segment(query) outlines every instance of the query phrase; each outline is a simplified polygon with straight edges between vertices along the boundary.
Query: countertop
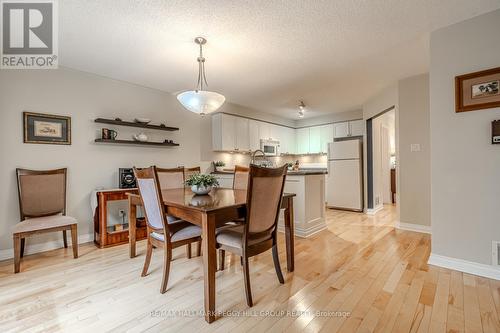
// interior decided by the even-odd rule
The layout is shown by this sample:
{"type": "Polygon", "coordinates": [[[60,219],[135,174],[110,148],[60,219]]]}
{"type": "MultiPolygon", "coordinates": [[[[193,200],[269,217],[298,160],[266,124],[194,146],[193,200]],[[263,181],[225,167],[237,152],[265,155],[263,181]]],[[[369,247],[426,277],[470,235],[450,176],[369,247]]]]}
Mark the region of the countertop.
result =
{"type": "MultiPolygon", "coordinates": [[[[303,169],[305,170],[293,171],[288,170],[287,174],[291,176],[312,175],[320,175],[327,174],[327,170],[321,169],[303,169]]],[[[221,175],[230,175],[234,174],[234,171],[214,171],[210,173],[216,175],[218,174],[221,175]]]]}

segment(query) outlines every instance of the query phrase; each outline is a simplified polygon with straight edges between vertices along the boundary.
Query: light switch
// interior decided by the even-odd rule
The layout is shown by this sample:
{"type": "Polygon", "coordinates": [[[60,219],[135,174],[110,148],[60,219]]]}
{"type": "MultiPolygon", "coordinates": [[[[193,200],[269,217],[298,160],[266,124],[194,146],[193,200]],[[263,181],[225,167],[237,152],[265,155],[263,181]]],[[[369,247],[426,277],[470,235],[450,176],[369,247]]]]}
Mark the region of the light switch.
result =
{"type": "Polygon", "coordinates": [[[421,151],[421,147],[420,144],[411,144],[410,148],[411,152],[417,152],[421,151]]]}

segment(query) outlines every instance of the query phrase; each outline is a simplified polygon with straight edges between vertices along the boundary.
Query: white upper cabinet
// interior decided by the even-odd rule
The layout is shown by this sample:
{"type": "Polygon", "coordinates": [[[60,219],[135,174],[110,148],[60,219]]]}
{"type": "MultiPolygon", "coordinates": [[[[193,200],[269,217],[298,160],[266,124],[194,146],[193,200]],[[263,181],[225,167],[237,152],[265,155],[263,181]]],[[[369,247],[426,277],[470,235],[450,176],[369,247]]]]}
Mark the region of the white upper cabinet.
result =
{"type": "Polygon", "coordinates": [[[236,146],[236,117],[224,114],[216,114],[212,116],[212,136],[213,150],[220,151],[230,151],[235,150],[236,146]]]}
{"type": "Polygon", "coordinates": [[[261,148],[260,145],[259,124],[261,122],[254,120],[249,120],[249,149],[253,151],[261,148]]]}
{"type": "Polygon", "coordinates": [[[333,134],[334,132],[334,138],[339,138],[348,137],[349,135],[349,123],[347,122],[340,122],[342,123],[337,123],[333,124],[333,130],[334,128],[333,134]]]}
{"type": "Polygon", "coordinates": [[[308,128],[301,128],[296,130],[296,148],[297,146],[296,153],[299,154],[305,154],[309,153],[309,141],[310,129],[308,128]]]}
{"type": "Polygon", "coordinates": [[[321,130],[319,126],[309,127],[309,153],[314,154],[321,153],[321,130]]]}
{"type": "Polygon", "coordinates": [[[320,126],[320,132],[321,152],[323,153],[327,153],[328,151],[328,143],[333,142],[334,136],[334,128],[333,124],[330,124],[326,125],[320,126]]]}
{"type": "Polygon", "coordinates": [[[235,150],[243,151],[247,151],[250,149],[249,140],[249,120],[245,118],[237,117],[235,117],[236,127],[235,125],[236,133],[236,143],[235,150]]]}
{"type": "Polygon", "coordinates": [[[356,121],[351,121],[349,122],[350,128],[350,136],[363,136],[364,134],[364,121],[362,120],[354,120],[356,121]]]}
{"type": "Polygon", "coordinates": [[[295,152],[295,129],[283,126],[278,126],[279,133],[276,139],[278,139],[280,143],[279,152],[281,154],[294,154],[295,152]]]}
{"type": "Polygon", "coordinates": [[[268,139],[271,137],[271,133],[270,124],[266,122],[259,122],[259,135],[260,139],[268,139]]]}

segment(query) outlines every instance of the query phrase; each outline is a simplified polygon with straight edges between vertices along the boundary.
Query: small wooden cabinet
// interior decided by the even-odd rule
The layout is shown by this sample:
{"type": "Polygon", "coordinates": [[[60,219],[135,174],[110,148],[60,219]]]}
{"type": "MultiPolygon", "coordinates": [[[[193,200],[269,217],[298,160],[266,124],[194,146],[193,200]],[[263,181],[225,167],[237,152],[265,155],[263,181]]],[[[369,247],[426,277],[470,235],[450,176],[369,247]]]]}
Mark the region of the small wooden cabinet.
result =
{"type": "MultiPolygon", "coordinates": [[[[138,189],[111,189],[109,190],[102,190],[97,192],[97,208],[94,217],[94,243],[100,248],[108,247],[116,245],[124,244],[129,242],[129,235],[128,224],[124,225],[122,230],[115,230],[113,226],[108,226],[107,215],[107,205],[109,201],[124,200],[128,200],[128,196],[127,193],[138,194],[138,189]]],[[[136,234],[136,240],[146,239],[146,223],[144,218],[137,219],[136,234]]]]}

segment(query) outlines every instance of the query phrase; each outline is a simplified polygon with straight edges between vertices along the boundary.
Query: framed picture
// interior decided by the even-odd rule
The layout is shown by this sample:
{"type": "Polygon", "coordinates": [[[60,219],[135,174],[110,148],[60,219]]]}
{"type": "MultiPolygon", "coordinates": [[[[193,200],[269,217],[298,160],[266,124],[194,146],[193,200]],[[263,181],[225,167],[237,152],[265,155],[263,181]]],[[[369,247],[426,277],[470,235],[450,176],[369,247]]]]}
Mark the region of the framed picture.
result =
{"type": "Polygon", "coordinates": [[[71,145],[71,118],[66,116],[50,115],[37,113],[25,112],[23,113],[24,135],[24,143],[51,144],[56,144],[71,145]]]}
{"type": "Polygon", "coordinates": [[[456,108],[456,112],[462,112],[500,107],[500,67],[482,71],[463,75],[455,77],[456,108]]]}

